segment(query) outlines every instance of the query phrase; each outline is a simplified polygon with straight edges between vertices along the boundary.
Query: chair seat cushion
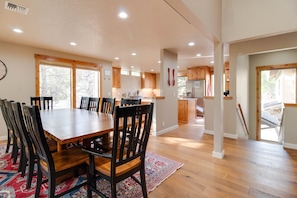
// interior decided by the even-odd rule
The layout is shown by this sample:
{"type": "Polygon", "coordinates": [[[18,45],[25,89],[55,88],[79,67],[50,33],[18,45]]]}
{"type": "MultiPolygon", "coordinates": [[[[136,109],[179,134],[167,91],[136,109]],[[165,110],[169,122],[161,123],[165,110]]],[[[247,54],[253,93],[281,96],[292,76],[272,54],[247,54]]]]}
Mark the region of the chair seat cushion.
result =
{"type": "MultiPolygon", "coordinates": [[[[79,165],[85,163],[88,158],[89,160],[88,154],[82,151],[81,148],[77,147],[73,147],[73,148],[63,150],[60,152],[51,153],[54,161],[55,167],[55,171],[58,172],[63,170],[68,169],[77,165],[79,165]]],[[[46,163],[42,160],[40,162],[44,170],[48,171],[48,167],[46,163]]]]}
{"type": "MultiPolygon", "coordinates": [[[[95,169],[99,172],[103,173],[105,175],[110,176],[111,172],[111,163],[110,159],[99,157],[95,157],[95,169]]],[[[116,170],[116,176],[122,175],[123,174],[135,168],[140,165],[141,161],[140,158],[137,158],[133,160],[122,165],[117,167],[116,170]]],[[[89,160],[86,160],[87,164],[89,164],[89,160]]]]}

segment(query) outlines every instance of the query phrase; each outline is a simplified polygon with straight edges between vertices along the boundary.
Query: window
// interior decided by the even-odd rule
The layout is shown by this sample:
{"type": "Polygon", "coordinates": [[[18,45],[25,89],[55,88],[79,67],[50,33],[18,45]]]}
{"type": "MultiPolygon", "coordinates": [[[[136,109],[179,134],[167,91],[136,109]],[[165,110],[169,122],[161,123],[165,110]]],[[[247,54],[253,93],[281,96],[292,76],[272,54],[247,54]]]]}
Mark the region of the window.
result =
{"type": "Polygon", "coordinates": [[[51,57],[40,55],[35,55],[36,63],[36,78],[36,96],[53,96],[54,102],[54,108],[75,108],[80,106],[80,100],[82,96],[94,97],[100,97],[101,93],[101,66],[97,66],[96,64],[66,59],[51,57]]]}
{"type": "Polygon", "coordinates": [[[71,69],[66,67],[61,67],[50,65],[40,64],[40,74],[39,79],[40,85],[39,90],[40,88],[40,96],[53,96],[54,100],[53,99],[53,104],[54,108],[70,108],[71,106],[71,69]]]}
{"type": "Polygon", "coordinates": [[[188,96],[186,94],[186,87],[187,77],[185,76],[178,76],[177,79],[178,93],[178,97],[184,97],[188,96]]]}
{"type": "Polygon", "coordinates": [[[127,70],[121,70],[121,75],[129,75],[129,71],[127,70]]]}
{"type": "Polygon", "coordinates": [[[131,76],[141,77],[140,76],[140,72],[132,71],[131,72],[131,76]]]}
{"type": "Polygon", "coordinates": [[[80,105],[80,101],[82,96],[97,97],[99,97],[99,91],[98,93],[99,88],[98,87],[99,77],[99,73],[98,71],[83,69],[76,69],[76,107],[79,107],[80,105]]]}

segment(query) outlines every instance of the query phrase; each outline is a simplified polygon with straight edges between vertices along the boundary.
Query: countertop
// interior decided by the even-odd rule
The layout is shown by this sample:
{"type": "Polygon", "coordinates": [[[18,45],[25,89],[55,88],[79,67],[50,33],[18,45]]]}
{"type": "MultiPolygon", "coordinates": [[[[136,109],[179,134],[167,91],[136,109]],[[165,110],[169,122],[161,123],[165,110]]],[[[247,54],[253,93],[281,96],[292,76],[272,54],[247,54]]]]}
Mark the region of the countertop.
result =
{"type": "Polygon", "coordinates": [[[197,100],[197,98],[193,98],[187,97],[189,98],[178,98],[178,100],[197,100]]]}

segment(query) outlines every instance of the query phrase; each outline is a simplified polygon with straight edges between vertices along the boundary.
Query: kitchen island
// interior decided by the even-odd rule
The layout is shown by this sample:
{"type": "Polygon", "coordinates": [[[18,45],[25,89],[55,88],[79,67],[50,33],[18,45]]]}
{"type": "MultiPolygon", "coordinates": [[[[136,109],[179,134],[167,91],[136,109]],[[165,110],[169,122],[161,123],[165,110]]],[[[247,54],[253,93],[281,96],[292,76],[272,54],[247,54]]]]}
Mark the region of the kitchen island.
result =
{"type": "Polygon", "coordinates": [[[197,98],[182,98],[178,99],[178,123],[180,124],[184,124],[192,122],[194,122],[196,117],[196,102],[197,98]]]}

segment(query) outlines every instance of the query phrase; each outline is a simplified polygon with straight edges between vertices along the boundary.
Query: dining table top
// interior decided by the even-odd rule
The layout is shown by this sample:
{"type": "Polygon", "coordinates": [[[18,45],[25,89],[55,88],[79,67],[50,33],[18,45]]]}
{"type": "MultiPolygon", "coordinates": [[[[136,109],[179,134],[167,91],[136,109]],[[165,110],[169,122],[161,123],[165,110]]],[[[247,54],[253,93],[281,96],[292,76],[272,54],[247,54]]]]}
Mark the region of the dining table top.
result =
{"type": "Polygon", "coordinates": [[[44,131],[48,137],[57,141],[58,150],[62,150],[62,145],[67,144],[73,142],[79,141],[106,134],[113,130],[114,124],[113,116],[110,114],[103,113],[85,110],[86,109],[54,109],[50,110],[40,110],[40,114],[44,131]]]}

